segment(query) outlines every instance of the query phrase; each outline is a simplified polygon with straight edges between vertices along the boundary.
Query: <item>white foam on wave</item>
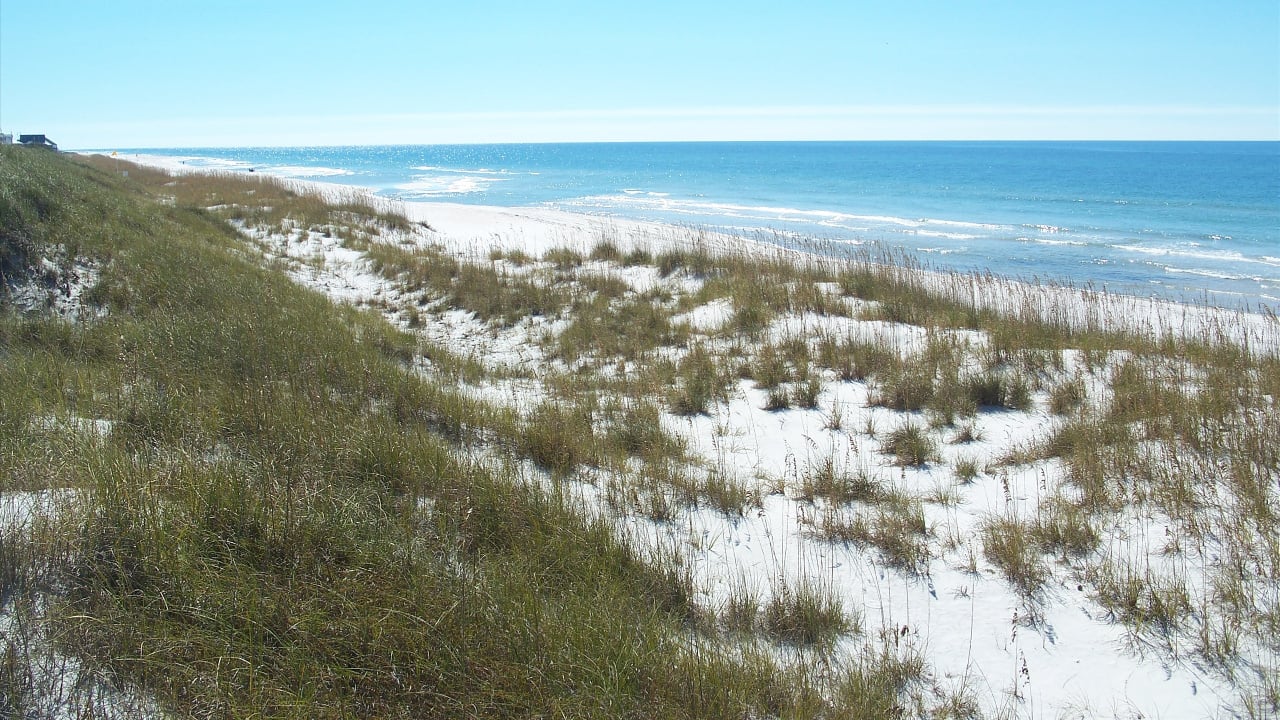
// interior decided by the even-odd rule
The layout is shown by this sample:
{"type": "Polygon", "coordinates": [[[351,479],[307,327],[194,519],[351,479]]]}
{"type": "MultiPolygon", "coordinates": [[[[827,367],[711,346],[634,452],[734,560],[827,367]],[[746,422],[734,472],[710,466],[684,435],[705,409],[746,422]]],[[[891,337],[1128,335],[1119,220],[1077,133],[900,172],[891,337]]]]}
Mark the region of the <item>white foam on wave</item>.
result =
{"type": "Polygon", "coordinates": [[[1240,281],[1251,279],[1246,276],[1195,268],[1180,268],[1169,266],[1163,266],[1165,272],[1176,274],[1184,274],[1223,280],[1234,281],[1240,281]]]}
{"type": "Polygon", "coordinates": [[[393,186],[405,196],[412,198],[423,198],[438,197],[485,192],[496,180],[489,177],[457,176],[418,176],[412,181],[393,186]]]}
{"type": "Polygon", "coordinates": [[[937,219],[926,219],[920,220],[929,224],[987,230],[995,230],[1008,229],[1010,226],[986,223],[953,220],[937,219]]]}
{"type": "Polygon", "coordinates": [[[1009,227],[993,224],[929,218],[908,218],[886,215],[864,215],[824,209],[806,209],[769,205],[751,205],[672,199],[669,194],[625,188],[620,195],[599,195],[580,198],[565,204],[583,204],[595,207],[619,206],[691,215],[708,215],[735,218],[756,219],[767,222],[808,222],[822,226],[859,232],[890,228],[904,228],[914,230],[918,234],[954,239],[974,239],[980,236],[969,233],[960,233],[930,228],[968,228],[994,231],[1009,227]]]}
{"type": "MultiPolygon", "coordinates": [[[[1029,241],[1039,244],[1059,246],[1088,246],[1089,243],[1082,241],[1053,239],[1045,238],[1036,238],[1029,241]]],[[[1019,240],[1024,242],[1030,239],[1020,236],[1019,240]]]]}
{"type": "Polygon", "coordinates": [[[497,170],[486,168],[456,168],[440,166],[423,165],[421,166],[414,166],[410,169],[421,171],[471,175],[507,175],[516,174],[504,169],[497,170]]]}
{"type": "Polygon", "coordinates": [[[931,237],[955,240],[969,240],[976,239],[978,236],[970,234],[918,229],[911,232],[912,234],[924,237],[931,237]]]}
{"type": "Polygon", "coordinates": [[[1215,261],[1257,264],[1273,267],[1280,267],[1280,258],[1269,256],[1251,257],[1236,251],[1216,251],[1190,250],[1167,247],[1152,247],[1136,245],[1113,244],[1107,247],[1117,250],[1160,257],[1172,257],[1215,261]]]}
{"type": "Polygon", "coordinates": [[[263,168],[265,172],[283,177],[295,177],[299,178],[314,177],[329,177],[353,175],[353,171],[337,168],[305,166],[270,166],[263,168]]]}
{"type": "Polygon", "coordinates": [[[818,225],[831,228],[853,232],[870,232],[873,228],[868,225],[851,225],[827,220],[819,221],[818,225]]]}
{"type": "Polygon", "coordinates": [[[251,168],[256,166],[248,162],[236,160],[193,156],[186,157],[179,156],[170,158],[178,161],[182,164],[194,168],[217,170],[239,170],[251,168]]]}

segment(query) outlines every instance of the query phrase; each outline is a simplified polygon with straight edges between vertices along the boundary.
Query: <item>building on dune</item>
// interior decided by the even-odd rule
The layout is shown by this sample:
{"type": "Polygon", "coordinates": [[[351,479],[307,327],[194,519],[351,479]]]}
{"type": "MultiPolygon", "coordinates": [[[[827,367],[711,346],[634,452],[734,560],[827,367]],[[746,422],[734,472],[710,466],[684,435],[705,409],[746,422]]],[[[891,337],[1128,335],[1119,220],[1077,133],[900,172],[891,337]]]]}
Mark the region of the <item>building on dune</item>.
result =
{"type": "Polygon", "coordinates": [[[21,134],[18,140],[19,144],[32,147],[41,147],[57,151],[57,145],[43,134],[21,134]]]}

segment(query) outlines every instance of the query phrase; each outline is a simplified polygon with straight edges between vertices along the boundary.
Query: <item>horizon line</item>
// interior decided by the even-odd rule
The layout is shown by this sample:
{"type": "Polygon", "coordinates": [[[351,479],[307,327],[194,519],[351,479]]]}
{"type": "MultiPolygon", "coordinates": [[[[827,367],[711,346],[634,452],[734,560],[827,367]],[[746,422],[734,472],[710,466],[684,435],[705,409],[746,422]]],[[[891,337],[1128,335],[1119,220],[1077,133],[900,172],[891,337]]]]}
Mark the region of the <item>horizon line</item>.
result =
{"type": "Polygon", "coordinates": [[[106,151],[212,149],[330,148],[349,147],[474,146],[493,145],[612,145],[635,144],[796,144],[871,143],[882,144],[905,143],[938,143],[1014,144],[1049,143],[1076,144],[1106,144],[1110,143],[1161,144],[1202,143],[1227,144],[1280,144],[1280,138],[1136,138],[1126,137],[1104,138],[1074,137],[1015,138],[958,137],[953,138],[839,138],[817,139],[810,138],[790,139],[768,138],[715,139],[699,138],[675,139],[559,140],[515,140],[423,142],[419,141],[350,143],[230,143],[120,146],[112,145],[73,147],[63,147],[63,151],[76,153],[106,151]]]}

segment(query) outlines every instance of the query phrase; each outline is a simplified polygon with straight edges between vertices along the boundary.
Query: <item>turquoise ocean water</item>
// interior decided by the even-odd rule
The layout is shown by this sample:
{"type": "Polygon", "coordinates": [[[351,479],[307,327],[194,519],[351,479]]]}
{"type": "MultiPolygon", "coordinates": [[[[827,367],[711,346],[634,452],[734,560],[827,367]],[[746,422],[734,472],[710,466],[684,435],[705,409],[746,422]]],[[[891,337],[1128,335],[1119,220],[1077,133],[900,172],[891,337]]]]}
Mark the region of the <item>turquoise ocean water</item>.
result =
{"type": "Polygon", "coordinates": [[[1048,280],[1132,294],[1247,308],[1280,308],[1280,143],[1114,142],[771,142],[763,143],[655,143],[273,148],[170,148],[126,151],[187,157],[187,164],[244,171],[250,168],[288,176],[366,186],[385,196],[414,200],[554,208],[598,215],[671,222],[750,234],[785,243],[796,237],[814,237],[852,246],[871,241],[905,249],[933,267],[1048,280]]]}

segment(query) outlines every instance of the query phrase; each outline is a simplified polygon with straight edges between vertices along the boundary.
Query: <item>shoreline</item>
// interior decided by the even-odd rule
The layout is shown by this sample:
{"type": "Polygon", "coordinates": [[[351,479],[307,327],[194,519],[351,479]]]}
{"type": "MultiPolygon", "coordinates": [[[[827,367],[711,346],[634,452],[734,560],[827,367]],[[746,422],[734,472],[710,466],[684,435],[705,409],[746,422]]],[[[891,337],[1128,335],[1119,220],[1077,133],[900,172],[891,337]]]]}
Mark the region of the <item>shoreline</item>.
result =
{"type": "Polygon", "coordinates": [[[545,208],[701,228],[783,244],[815,238],[840,255],[846,247],[873,244],[904,249],[920,264],[946,272],[994,274],[1011,279],[1110,291],[1116,294],[1263,313],[1280,309],[1280,235],[1273,158],[1280,148],[1208,149],[1123,147],[1115,154],[1087,144],[1069,148],[995,146],[984,149],[952,144],[870,148],[847,142],[821,147],[796,142],[776,150],[712,143],[692,148],[660,144],[585,148],[573,145],[448,147],[403,145],[368,150],[357,147],[316,148],[150,149],[157,156],[177,157],[191,166],[236,172],[254,170],[295,179],[371,186],[379,195],[400,200],[545,208]]]}
{"type": "MultiPolygon", "coordinates": [[[[816,263],[866,262],[856,256],[860,250],[893,249],[873,244],[857,246],[825,239],[792,240],[791,247],[743,236],[660,222],[591,215],[552,208],[503,206],[384,198],[367,186],[262,173],[303,190],[334,199],[354,194],[403,212],[411,221],[429,223],[442,244],[480,258],[492,251],[520,250],[535,256],[559,246],[587,252],[598,241],[608,239],[623,248],[640,247],[657,250],[686,248],[691,235],[700,238],[708,251],[726,254],[738,253],[816,263]],[[833,252],[844,249],[846,258],[833,252]]],[[[1060,323],[1075,330],[1101,330],[1149,334],[1154,337],[1217,342],[1225,339],[1265,355],[1280,355],[1280,315],[1270,308],[1238,309],[1117,293],[1109,290],[1029,281],[987,273],[943,270],[892,262],[923,289],[984,309],[1011,314],[1022,319],[1060,323]]],[[[236,172],[224,169],[186,166],[182,156],[136,155],[125,160],[175,174],[236,172]]]]}

